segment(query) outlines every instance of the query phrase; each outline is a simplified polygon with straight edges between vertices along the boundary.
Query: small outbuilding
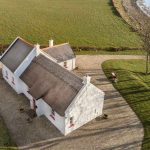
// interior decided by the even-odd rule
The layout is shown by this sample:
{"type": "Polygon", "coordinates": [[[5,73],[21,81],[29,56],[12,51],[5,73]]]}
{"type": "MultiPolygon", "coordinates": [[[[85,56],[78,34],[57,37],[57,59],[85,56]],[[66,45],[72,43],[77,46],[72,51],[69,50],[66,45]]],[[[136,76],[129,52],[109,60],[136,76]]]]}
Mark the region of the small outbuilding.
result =
{"type": "Polygon", "coordinates": [[[68,70],[72,70],[75,69],[76,65],[75,67],[75,62],[76,58],[74,53],[69,43],[66,43],[58,45],[53,46],[52,41],[48,42],[52,44],[48,46],[50,47],[48,47],[41,50],[46,53],[55,59],[56,59],[57,63],[62,66],[68,70]]]}

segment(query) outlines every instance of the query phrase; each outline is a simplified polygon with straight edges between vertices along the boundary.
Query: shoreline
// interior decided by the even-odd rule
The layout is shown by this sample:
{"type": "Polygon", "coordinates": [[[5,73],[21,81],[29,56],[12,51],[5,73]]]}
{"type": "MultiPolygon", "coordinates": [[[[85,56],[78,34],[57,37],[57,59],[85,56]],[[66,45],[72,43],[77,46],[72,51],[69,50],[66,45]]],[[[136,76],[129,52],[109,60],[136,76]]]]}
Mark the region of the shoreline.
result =
{"type": "Polygon", "coordinates": [[[142,26],[141,25],[145,24],[144,23],[143,19],[144,20],[145,20],[149,19],[148,15],[145,14],[137,4],[137,1],[140,1],[138,0],[122,0],[122,4],[124,8],[124,9],[128,15],[131,20],[132,20],[133,24],[136,24],[136,26],[132,26],[134,25],[131,26],[136,30],[140,30],[138,29],[142,26]]]}
{"type": "Polygon", "coordinates": [[[145,14],[149,17],[150,17],[150,7],[149,7],[145,4],[144,0],[137,0],[136,3],[137,5],[143,12],[145,14]]]}

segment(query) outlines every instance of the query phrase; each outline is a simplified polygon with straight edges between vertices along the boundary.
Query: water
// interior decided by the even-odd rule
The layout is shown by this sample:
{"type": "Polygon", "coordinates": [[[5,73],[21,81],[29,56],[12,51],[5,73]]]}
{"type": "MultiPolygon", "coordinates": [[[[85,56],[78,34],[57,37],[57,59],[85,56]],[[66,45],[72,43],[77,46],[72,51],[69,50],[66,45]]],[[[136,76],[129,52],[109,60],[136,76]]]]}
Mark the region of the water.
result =
{"type": "Polygon", "coordinates": [[[150,0],[137,0],[136,4],[137,2],[137,4],[144,13],[150,17],[150,0]]]}
{"type": "Polygon", "coordinates": [[[150,0],[144,0],[145,5],[148,7],[150,7],[150,0]]]}

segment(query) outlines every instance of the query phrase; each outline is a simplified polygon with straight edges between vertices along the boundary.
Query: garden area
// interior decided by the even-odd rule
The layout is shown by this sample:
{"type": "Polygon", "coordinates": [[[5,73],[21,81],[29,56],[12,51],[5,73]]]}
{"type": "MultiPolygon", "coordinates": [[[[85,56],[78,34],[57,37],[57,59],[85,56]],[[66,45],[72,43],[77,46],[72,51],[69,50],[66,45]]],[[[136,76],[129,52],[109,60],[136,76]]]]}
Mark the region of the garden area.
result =
{"type": "Polygon", "coordinates": [[[114,86],[121,94],[123,96],[142,122],[144,129],[144,138],[142,148],[143,150],[147,150],[150,149],[150,73],[147,75],[145,75],[145,61],[143,60],[109,60],[103,63],[103,69],[105,73],[108,78],[110,77],[111,72],[115,72],[117,74],[118,82],[113,84],[114,86]]]}

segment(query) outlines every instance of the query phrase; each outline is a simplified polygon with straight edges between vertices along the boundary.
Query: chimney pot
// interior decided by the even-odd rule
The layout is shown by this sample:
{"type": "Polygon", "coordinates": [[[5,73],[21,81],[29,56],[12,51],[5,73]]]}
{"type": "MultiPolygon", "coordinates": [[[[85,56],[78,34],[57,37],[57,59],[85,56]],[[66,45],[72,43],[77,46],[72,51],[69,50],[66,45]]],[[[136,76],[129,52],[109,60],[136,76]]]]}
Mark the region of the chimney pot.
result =
{"type": "Polygon", "coordinates": [[[35,45],[36,51],[36,55],[37,57],[40,53],[40,45],[38,43],[35,45]]]}
{"type": "Polygon", "coordinates": [[[83,83],[86,84],[90,83],[91,79],[91,77],[87,75],[83,77],[83,83]]]}
{"type": "Polygon", "coordinates": [[[36,49],[40,49],[40,45],[37,43],[35,46],[36,49]]]}
{"type": "Polygon", "coordinates": [[[49,47],[53,47],[54,46],[54,42],[51,38],[51,40],[49,40],[49,47]]]}

